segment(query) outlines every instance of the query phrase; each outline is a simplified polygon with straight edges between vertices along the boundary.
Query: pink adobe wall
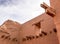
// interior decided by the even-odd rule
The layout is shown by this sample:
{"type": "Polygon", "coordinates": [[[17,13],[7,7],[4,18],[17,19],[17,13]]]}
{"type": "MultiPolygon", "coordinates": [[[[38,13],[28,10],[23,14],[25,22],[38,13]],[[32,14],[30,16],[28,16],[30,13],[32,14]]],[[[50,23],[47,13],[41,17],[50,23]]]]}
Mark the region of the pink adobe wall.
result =
{"type": "Polygon", "coordinates": [[[55,9],[56,10],[56,14],[53,19],[54,19],[54,22],[56,26],[57,30],[58,33],[57,33],[59,41],[59,44],[60,44],[60,0],[50,0],[51,7],[55,9]]]}
{"type": "Polygon", "coordinates": [[[2,26],[1,24],[0,31],[0,43],[3,44],[19,44],[19,33],[20,27],[21,25],[19,23],[7,20],[2,26]],[[1,37],[4,35],[4,37],[2,39],[1,37]],[[10,34],[8,34],[4,33],[6,32],[10,34]],[[3,32],[1,32],[2,29],[3,32]],[[9,36],[8,37],[8,38],[5,37],[9,36]]]}
{"type": "MultiPolygon", "coordinates": [[[[56,33],[53,30],[55,27],[52,17],[50,17],[49,15],[46,15],[45,13],[43,15],[37,17],[23,24],[21,28],[21,31],[20,31],[20,44],[59,44],[58,40],[57,33],[56,33]],[[47,33],[47,35],[42,34],[42,37],[38,35],[38,37],[36,38],[37,35],[39,31],[39,29],[35,27],[33,24],[37,23],[36,23],[41,21],[41,29],[42,29],[42,31],[46,32],[47,33]],[[34,38],[33,39],[27,39],[26,36],[29,36],[30,37],[30,36],[34,36],[34,38]],[[26,40],[23,40],[24,37],[26,40]],[[42,20],[42,21],[41,21],[42,20]]],[[[40,33],[41,34],[41,33],[40,33]]]]}

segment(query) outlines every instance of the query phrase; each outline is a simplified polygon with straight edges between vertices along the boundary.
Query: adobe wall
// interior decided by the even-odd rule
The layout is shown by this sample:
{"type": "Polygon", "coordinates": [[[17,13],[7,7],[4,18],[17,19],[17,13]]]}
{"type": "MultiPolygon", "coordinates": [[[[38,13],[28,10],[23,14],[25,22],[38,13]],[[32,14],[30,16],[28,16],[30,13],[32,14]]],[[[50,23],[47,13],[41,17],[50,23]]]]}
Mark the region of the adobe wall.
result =
{"type": "Polygon", "coordinates": [[[57,33],[59,40],[59,44],[60,44],[60,0],[50,0],[51,7],[55,9],[56,11],[56,15],[53,17],[55,25],[56,25],[57,31],[59,33],[57,33]]]}
{"type": "Polygon", "coordinates": [[[56,29],[54,23],[52,17],[49,16],[44,13],[43,15],[42,13],[42,15],[35,18],[23,24],[21,28],[20,35],[20,44],[59,44],[57,36],[57,34],[56,30],[54,32],[54,29],[56,29]],[[33,25],[36,24],[34,23],[40,22],[41,20],[41,28],[40,28],[39,29],[33,25]],[[42,31],[46,33],[44,34],[45,33],[40,33],[40,30],[41,29],[41,32],[42,31]]]}
{"type": "MultiPolygon", "coordinates": [[[[12,36],[13,34],[10,35],[10,34],[5,33],[0,30],[0,44],[17,44],[19,42],[13,39],[16,38],[18,37],[14,37],[12,36]]],[[[15,32],[15,34],[16,34],[16,33],[15,32]]]]}
{"type": "Polygon", "coordinates": [[[9,20],[7,21],[2,25],[0,27],[0,44],[19,44],[19,33],[20,27],[21,25],[16,22],[10,21],[9,20]],[[6,32],[7,32],[7,33],[6,34],[6,32]]]}

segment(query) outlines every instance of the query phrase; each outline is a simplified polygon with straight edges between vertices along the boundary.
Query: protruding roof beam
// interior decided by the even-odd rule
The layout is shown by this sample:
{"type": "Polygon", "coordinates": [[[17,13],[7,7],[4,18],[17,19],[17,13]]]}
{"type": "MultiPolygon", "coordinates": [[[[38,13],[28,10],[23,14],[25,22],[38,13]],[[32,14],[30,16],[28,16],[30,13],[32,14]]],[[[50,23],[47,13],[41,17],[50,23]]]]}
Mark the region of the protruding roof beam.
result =
{"type": "Polygon", "coordinates": [[[46,13],[51,16],[54,17],[56,13],[55,9],[54,9],[50,7],[46,4],[43,2],[43,4],[41,4],[41,7],[44,8],[46,13]]]}

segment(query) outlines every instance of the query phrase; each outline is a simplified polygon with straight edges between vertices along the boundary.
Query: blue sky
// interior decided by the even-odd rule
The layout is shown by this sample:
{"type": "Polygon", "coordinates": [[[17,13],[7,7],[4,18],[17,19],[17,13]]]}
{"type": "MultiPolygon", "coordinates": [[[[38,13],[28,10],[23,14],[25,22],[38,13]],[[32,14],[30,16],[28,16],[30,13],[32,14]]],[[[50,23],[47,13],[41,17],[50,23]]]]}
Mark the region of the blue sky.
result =
{"type": "Polygon", "coordinates": [[[44,13],[44,9],[40,7],[40,4],[44,2],[48,4],[49,5],[50,5],[49,2],[49,0],[0,0],[0,25],[5,21],[9,19],[16,21],[22,24],[23,23],[24,23],[33,18],[43,13],[44,13]]]}

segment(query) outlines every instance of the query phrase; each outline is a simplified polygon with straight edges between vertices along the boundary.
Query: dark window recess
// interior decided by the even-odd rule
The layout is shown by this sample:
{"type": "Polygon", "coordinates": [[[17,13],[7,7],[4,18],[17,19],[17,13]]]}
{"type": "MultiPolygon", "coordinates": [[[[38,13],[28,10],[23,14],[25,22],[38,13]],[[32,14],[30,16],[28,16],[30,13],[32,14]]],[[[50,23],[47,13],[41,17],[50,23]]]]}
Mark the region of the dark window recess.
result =
{"type": "Polygon", "coordinates": [[[36,36],[36,38],[39,38],[39,36],[36,36]]]}
{"type": "Polygon", "coordinates": [[[31,40],[33,38],[30,36],[26,36],[27,40],[31,40]]]}
{"type": "Polygon", "coordinates": [[[14,40],[17,42],[19,40],[14,40]]]}
{"type": "Polygon", "coordinates": [[[26,41],[26,38],[23,38],[22,41],[26,41]]]}
{"type": "Polygon", "coordinates": [[[42,37],[42,34],[39,34],[40,37],[42,37]]]}
{"type": "Polygon", "coordinates": [[[5,36],[6,35],[2,35],[1,38],[4,38],[5,36]]]}
{"type": "Polygon", "coordinates": [[[27,40],[32,40],[28,38],[27,38],[27,40]]]}
{"type": "Polygon", "coordinates": [[[53,30],[56,34],[57,32],[56,28],[55,27],[53,30]]]}
{"type": "Polygon", "coordinates": [[[45,35],[47,35],[47,33],[43,31],[40,31],[45,35]]]}
{"type": "Polygon", "coordinates": [[[9,38],[9,36],[6,36],[5,39],[9,38]]]}
{"type": "Polygon", "coordinates": [[[39,22],[37,23],[34,24],[34,25],[39,28],[41,27],[41,23],[39,22]]]}
{"type": "Polygon", "coordinates": [[[16,38],[13,38],[12,41],[16,41],[16,38]]]}

